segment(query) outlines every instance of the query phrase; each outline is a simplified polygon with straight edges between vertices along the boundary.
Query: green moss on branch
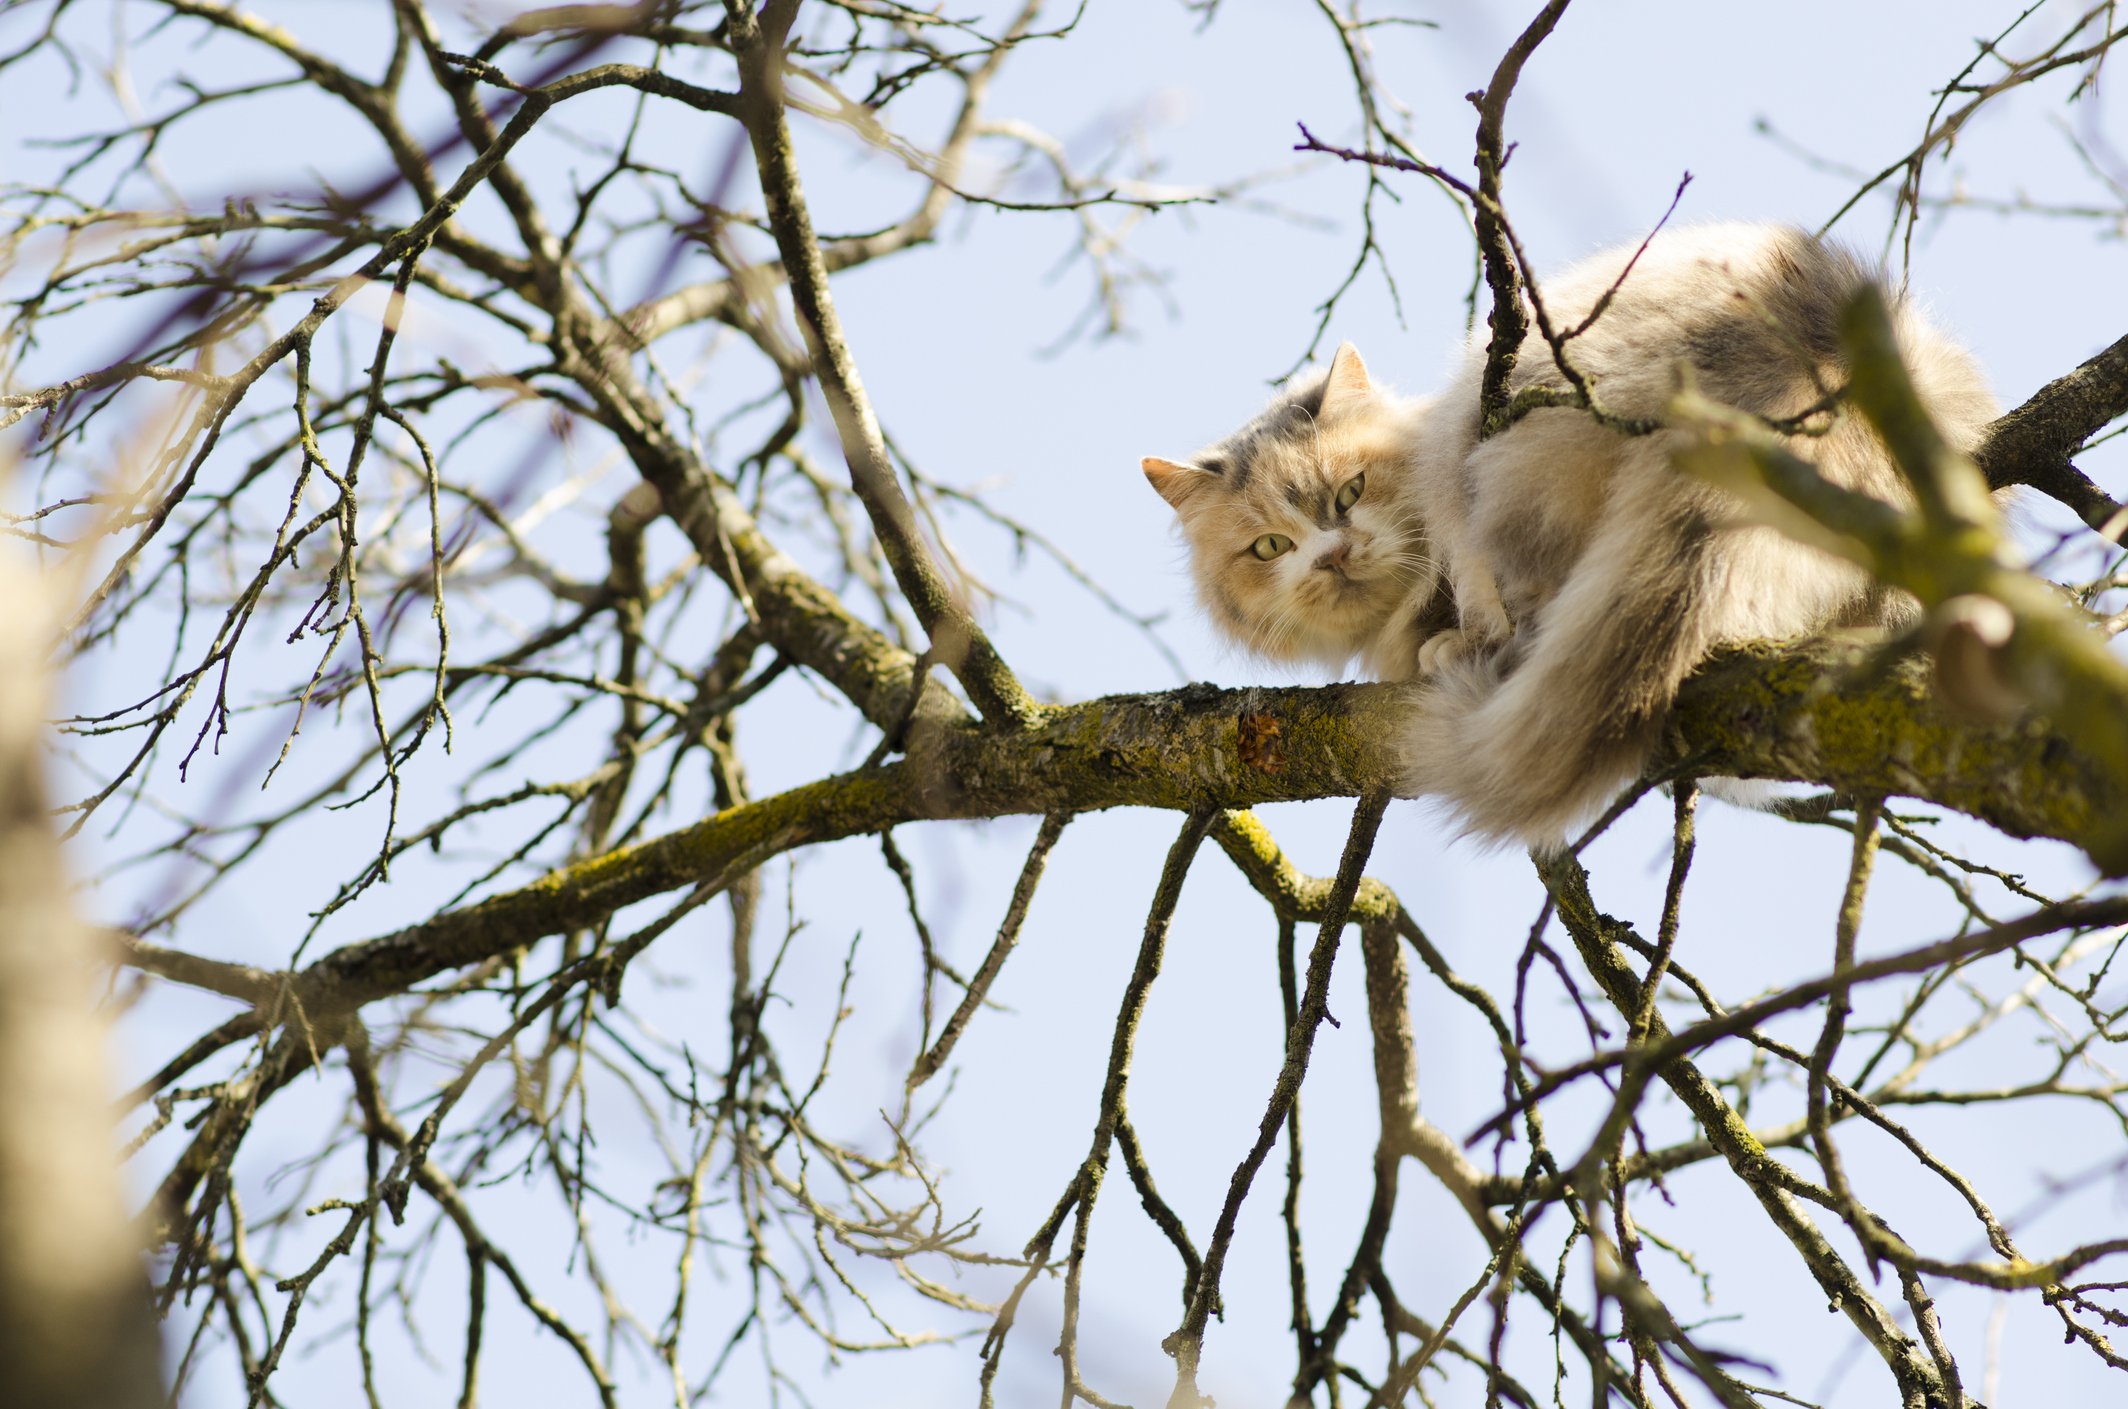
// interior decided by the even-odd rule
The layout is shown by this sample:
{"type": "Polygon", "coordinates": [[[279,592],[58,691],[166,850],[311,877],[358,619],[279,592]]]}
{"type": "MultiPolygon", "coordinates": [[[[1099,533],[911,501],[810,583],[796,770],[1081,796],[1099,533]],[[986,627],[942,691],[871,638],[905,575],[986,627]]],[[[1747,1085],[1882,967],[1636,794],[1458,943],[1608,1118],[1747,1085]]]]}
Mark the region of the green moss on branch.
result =
{"type": "MultiPolygon", "coordinates": [[[[918,819],[972,819],[1135,806],[1177,810],[1349,796],[1394,779],[1403,697],[1385,685],[1230,690],[1198,685],[1160,694],[1113,696],[1046,711],[1031,729],[1009,734],[950,724],[916,730],[905,760],[833,777],[715,815],[660,838],[567,867],[518,889],[323,957],[301,976],[300,993],[313,1012],[353,1008],[550,935],[591,926],[631,903],[687,887],[728,884],[777,854],[918,819]]],[[[2053,836],[2084,846],[2125,809],[2121,781],[2100,772],[2039,718],[1990,729],[1953,716],[1932,702],[1924,661],[1872,668],[1870,649],[1857,643],[1810,642],[1751,646],[1724,652],[1686,684],[1660,764],[1707,773],[1807,781],[1844,792],[1911,796],[1967,813],[2017,837],[2053,836]]],[[[1244,870],[1266,863],[1239,822],[1220,838],[1244,870]]]]}
{"type": "Polygon", "coordinates": [[[2098,769],[2043,718],[2032,714],[2005,726],[1986,727],[1947,710],[1935,697],[1929,660],[1918,656],[1886,665],[1873,647],[1856,641],[1814,640],[1733,648],[1714,658],[1686,683],[1668,733],[1665,762],[1670,767],[1689,761],[1702,773],[1816,782],[1841,792],[1916,797],[1976,817],[2015,837],[2055,837],[2091,850],[2128,805],[2122,781],[2098,769]]]}

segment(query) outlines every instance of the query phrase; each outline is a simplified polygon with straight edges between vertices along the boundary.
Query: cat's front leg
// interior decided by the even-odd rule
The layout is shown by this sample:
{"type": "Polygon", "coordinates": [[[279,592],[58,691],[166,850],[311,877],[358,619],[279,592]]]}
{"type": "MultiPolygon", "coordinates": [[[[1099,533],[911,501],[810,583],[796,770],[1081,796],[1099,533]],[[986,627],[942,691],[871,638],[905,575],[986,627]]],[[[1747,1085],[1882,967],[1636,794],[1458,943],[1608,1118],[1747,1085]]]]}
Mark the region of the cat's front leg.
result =
{"type": "Polygon", "coordinates": [[[1434,675],[1458,662],[1492,649],[1512,636],[1512,626],[1491,570],[1474,554],[1465,553],[1453,571],[1454,602],[1457,626],[1432,633],[1419,644],[1415,662],[1419,675],[1434,675]]]}
{"type": "Polygon", "coordinates": [[[1445,634],[1463,637],[1466,648],[1474,649],[1507,639],[1513,634],[1513,626],[1490,566],[1480,554],[1462,553],[1453,571],[1453,588],[1458,630],[1445,634]]]}

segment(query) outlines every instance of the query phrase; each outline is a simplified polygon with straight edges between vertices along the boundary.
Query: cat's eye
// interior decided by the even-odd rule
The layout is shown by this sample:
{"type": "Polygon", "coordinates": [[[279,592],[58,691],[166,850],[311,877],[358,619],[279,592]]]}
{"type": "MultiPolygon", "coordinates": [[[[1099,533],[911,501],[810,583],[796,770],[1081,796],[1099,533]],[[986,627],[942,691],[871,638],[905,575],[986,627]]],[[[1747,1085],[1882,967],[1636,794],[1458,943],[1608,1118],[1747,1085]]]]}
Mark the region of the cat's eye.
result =
{"type": "Polygon", "coordinates": [[[1365,476],[1361,474],[1355,476],[1339,489],[1335,501],[1338,511],[1347,511],[1357,502],[1363,492],[1365,476]]]}
{"type": "Polygon", "coordinates": [[[1269,561],[1278,557],[1291,550],[1294,546],[1291,539],[1283,535],[1273,533],[1260,536],[1252,545],[1252,551],[1257,558],[1264,561],[1269,561]]]}

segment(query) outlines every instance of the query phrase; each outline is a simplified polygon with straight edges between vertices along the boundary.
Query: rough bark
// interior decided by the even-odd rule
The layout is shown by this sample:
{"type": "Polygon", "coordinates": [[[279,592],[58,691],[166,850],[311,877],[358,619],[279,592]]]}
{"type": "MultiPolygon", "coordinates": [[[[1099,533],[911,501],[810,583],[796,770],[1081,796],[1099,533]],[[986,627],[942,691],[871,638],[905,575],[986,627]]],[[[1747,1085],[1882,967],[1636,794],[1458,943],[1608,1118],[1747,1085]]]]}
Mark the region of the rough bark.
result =
{"type": "Polygon", "coordinates": [[[2086,440],[2128,408],[2128,337],[2124,337],[2065,375],[2049,383],[2026,402],[1997,420],[1974,457],[1993,488],[2027,483],[2076,510],[2088,525],[2118,542],[2127,526],[2120,506],[2069,462],[2086,440]]]}
{"type": "MultiPolygon", "coordinates": [[[[1386,684],[1242,690],[1199,685],[1161,694],[1112,696],[1046,711],[1030,730],[1008,735],[966,725],[919,730],[905,760],[835,776],[717,814],[662,837],[560,869],[530,884],[322,957],[296,980],[301,1010],[313,1016],[348,1010],[550,935],[588,926],[635,902],[691,886],[722,887],[778,853],[917,820],[983,818],[1139,806],[1181,810],[1353,795],[1395,779],[1400,691],[1386,684]]],[[[1935,702],[1925,659],[1883,662],[1876,647],[1859,641],[1816,640],[1735,648],[1720,654],[1687,683],[1656,766],[1662,772],[1798,780],[1849,794],[1906,796],[1969,814],[2015,837],[2050,837],[2081,845],[2128,803],[2117,786],[2038,716],[1990,727],[1958,716],[1935,702]]],[[[129,961],[164,976],[237,994],[257,984],[254,973],[231,973],[225,986],[142,945],[129,961]]]]}

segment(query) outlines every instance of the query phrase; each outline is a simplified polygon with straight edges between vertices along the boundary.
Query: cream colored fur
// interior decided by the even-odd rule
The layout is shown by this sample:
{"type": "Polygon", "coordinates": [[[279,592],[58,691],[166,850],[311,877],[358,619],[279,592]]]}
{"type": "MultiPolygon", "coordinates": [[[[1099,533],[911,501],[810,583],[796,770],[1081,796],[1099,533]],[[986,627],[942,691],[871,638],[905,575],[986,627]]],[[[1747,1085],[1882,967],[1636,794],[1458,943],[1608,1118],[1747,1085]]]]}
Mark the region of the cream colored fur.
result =
{"type": "MultiPolygon", "coordinates": [[[[1444,394],[1420,402],[1375,387],[1349,345],[1325,372],[1298,380],[1256,420],[1185,465],[1148,459],[1145,471],[1181,516],[1201,597],[1226,633],[1266,657],[1341,665],[1355,659],[1375,678],[1419,680],[1406,751],[1412,791],[1442,797],[1473,833],[1552,845],[1639,773],[1684,675],[1721,643],[1793,636],[1834,625],[1892,625],[1913,609],[1853,566],[1738,516],[1733,500],[1672,467],[1688,431],[1622,435],[1575,408],[1540,409],[1482,444],[1475,439],[1485,334],[1480,331],[1444,394]],[[1364,471],[1365,491],[1348,513],[1323,512],[1338,487],[1364,471]],[[1298,546],[1266,563],[1250,547],[1269,532],[1298,546]]],[[[1567,346],[1604,408],[1623,417],[1660,417],[1684,363],[1709,397],[1772,419],[1797,416],[1845,380],[1835,336],[1839,311],[1869,274],[1851,255],[1787,227],[1724,223],[1658,235],[1599,319],[1567,346]]],[[[1953,446],[1970,449],[1997,408],[1973,360],[1902,300],[1893,302],[1900,347],[1924,401],[1953,446]]],[[[1824,435],[1792,435],[1789,445],[1834,482],[1897,503],[1910,493],[1874,434],[1856,414],[1838,414],[1824,435]]],[[[1631,247],[1596,255],[1542,286],[1556,328],[1577,327],[1626,266],[1631,247]]],[[[1512,388],[1566,385],[1545,344],[1533,333],[1523,347],[1512,388]]]]}

